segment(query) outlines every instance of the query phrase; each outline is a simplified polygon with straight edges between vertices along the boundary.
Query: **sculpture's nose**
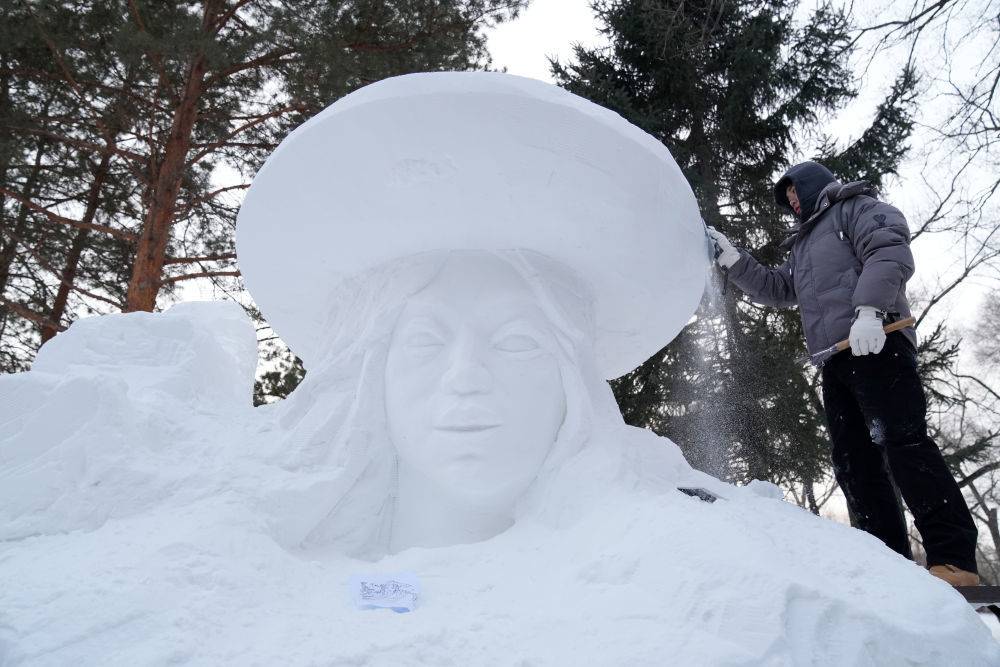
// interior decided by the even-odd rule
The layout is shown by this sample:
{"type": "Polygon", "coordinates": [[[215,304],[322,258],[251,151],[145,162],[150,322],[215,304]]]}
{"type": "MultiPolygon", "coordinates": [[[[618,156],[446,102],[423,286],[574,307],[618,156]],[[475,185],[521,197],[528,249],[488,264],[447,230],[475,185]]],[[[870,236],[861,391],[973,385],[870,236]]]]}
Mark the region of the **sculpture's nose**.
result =
{"type": "Polygon", "coordinates": [[[460,395],[488,393],[492,388],[493,382],[492,375],[484,363],[474,341],[466,337],[458,341],[453,351],[448,368],[443,379],[444,386],[450,392],[460,395]]]}

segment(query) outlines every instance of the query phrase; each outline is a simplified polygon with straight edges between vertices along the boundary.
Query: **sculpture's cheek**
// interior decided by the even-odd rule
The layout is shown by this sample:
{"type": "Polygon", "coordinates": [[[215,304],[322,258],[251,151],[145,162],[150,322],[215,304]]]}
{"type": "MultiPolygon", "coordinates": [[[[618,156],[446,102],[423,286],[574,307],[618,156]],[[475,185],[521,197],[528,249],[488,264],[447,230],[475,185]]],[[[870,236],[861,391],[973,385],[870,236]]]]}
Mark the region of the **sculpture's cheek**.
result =
{"type": "Polygon", "coordinates": [[[515,449],[547,449],[543,443],[553,443],[565,416],[566,408],[563,382],[557,361],[551,354],[531,361],[507,363],[494,370],[494,381],[497,388],[497,403],[502,405],[506,424],[510,426],[511,441],[508,446],[515,449]]]}

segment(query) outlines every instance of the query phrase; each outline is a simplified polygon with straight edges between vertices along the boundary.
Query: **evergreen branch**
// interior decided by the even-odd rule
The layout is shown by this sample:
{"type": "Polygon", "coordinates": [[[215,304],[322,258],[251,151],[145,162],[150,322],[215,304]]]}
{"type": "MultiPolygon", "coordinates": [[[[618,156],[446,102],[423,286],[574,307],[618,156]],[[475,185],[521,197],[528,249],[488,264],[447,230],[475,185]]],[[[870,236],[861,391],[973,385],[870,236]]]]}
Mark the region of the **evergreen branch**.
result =
{"type": "Polygon", "coordinates": [[[236,259],[236,253],[222,253],[217,254],[189,257],[166,257],[164,264],[185,264],[212,261],[219,261],[232,260],[236,259]]]}
{"type": "Polygon", "coordinates": [[[209,88],[216,84],[220,81],[240,72],[277,63],[286,56],[294,54],[296,50],[291,48],[283,47],[271,51],[251,60],[240,63],[220,70],[213,75],[206,78],[204,87],[209,88]]]}
{"type": "Polygon", "coordinates": [[[242,183],[240,184],[219,188],[196,198],[187,203],[184,210],[188,210],[200,204],[206,203],[223,193],[234,190],[243,190],[247,189],[252,185],[249,183],[242,183]]]}
{"type": "Polygon", "coordinates": [[[238,269],[233,271],[208,271],[163,278],[159,281],[161,285],[171,284],[180,281],[208,277],[222,277],[226,276],[237,277],[241,276],[241,272],[238,269]]]}
{"type": "Polygon", "coordinates": [[[59,331],[65,331],[67,327],[52,321],[43,315],[36,312],[25,305],[0,296],[0,305],[3,305],[16,314],[44,328],[50,328],[59,331]]]}
{"type": "Polygon", "coordinates": [[[34,135],[44,137],[70,145],[100,153],[109,152],[132,161],[143,163],[147,160],[146,156],[115,146],[98,144],[90,141],[69,137],[54,131],[37,128],[12,126],[8,125],[7,129],[23,132],[34,135]]]}
{"type": "Polygon", "coordinates": [[[53,58],[58,66],[63,75],[65,80],[70,86],[80,100],[86,102],[85,97],[80,86],[67,65],[59,49],[47,32],[43,29],[42,24],[37,15],[29,9],[29,12],[37,28],[42,39],[52,54],[53,58]]]}
{"type": "Polygon", "coordinates": [[[130,232],[95,223],[86,223],[57,214],[38,204],[7,188],[0,186],[0,193],[20,203],[30,209],[45,216],[48,221],[57,224],[100,232],[131,243],[137,242],[138,236],[130,232]]]}
{"type": "MultiPolygon", "coordinates": [[[[88,87],[95,88],[109,94],[113,93],[126,97],[138,106],[149,106],[156,111],[162,113],[170,111],[165,107],[156,103],[150,96],[144,96],[123,87],[106,83],[98,79],[89,78],[85,80],[78,80],[88,87]]],[[[29,79],[43,79],[50,82],[60,83],[65,81],[65,77],[58,77],[46,70],[24,66],[10,69],[13,74],[29,79]]],[[[71,118],[75,120],[79,117],[75,115],[71,118]]],[[[146,86],[135,86],[140,89],[146,86]]]]}
{"type": "Polygon", "coordinates": [[[63,278],[61,273],[45,260],[37,249],[30,246],[20,238],[15,238],[35,260],[42,269],[58,278],[60,283],[65,285],[71,290],[79,293],[83,295],[108,304],[123,311],[124,305],[109,298],[89,291],[63,278]]]}
{"type": "Polygon", "coordinates": [[[188,161],[189,166],[196,164],[206,156],[218,149],[230,145],[230,140],[246,131],[264,123],[271,119],[285,114],[291,111],[303,111],[305,107],[303,104],[296,102],[273,110],[241,125],[232,131],[221,140],[207,144],[193,144],[193,146],[203,148],[188,161]]]}
{"type": "Polygon", "coordinates": [[[210,32],[214,34],[218,34],[240,9],[246,5],[257,0],[238,0],[234,5],[210,23],[210,32]]]}
{"type": "MultiPolygon", "coordinates": [[[[32,18],[42,39],[50,51],[63,76],[75,94],[80,103],[95,112],[93,102],[87,98],[76,78],[70,70],[58,47],[45,30],[36,13],[29,8],[28,12],[32,18]]],[[[95,124],[103,133],[107,134],[108,130],[99,114],[95,114],[95,124]]]]}
{"type": "MultiPolygon", "coordinates": [[[[151,50],[147,52],[156,68],[159,76],[157,94],[161,88],[162,83],[168,79],[168,75],[164,66],[162,54],[156,51],[151,50]]],[[[133,17],[139,31],[148,35],[150,34],[147,29],[136,4],[134,0],[128,0],[129,12],[133,17]]]]}
{"type": "MultiPolygon", "coordinates": [[[[204,148],[209,147],[213,150],[217,150],[227,148],[256,148],[273,150],[277,145],[273,142],[256,142],[249,141],[245,142],[225,142],[220,145],[216,145],[217,141],[210,144],[205,144],[199,143],[191,144],[191,148],[204,148]]],[[[203,155],[200,159],[204,159],[203,155]]]]}

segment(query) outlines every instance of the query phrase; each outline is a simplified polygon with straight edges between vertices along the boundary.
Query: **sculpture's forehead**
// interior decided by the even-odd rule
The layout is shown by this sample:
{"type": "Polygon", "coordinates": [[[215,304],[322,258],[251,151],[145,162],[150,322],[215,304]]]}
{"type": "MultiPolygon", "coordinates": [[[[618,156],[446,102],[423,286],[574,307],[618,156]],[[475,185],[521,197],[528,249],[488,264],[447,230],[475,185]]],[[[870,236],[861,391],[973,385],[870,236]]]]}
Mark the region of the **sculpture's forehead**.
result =
{"type": "Polygon", "coordinates": [[[484,302],[495,303],[501,301],[534,301],[534,294],[524,277],[507,261],[487,252],[459,252],[450,254],[432,280],[412,297],[410,301],[430,303],[456,303],[470,308],[484,302]]]}
{"type": "Polygon", "coordinates": [[[441,292],[450,293],[465,290],[490,290],[501,293],[508,292],[528,291],[528,287],[522,275],[507,261],[493,253],[482,251],[452,251],[447,256],[439,272],[423,292],[441,292]]]}
{"type": "Polygon", "coordinates": [[[514,318],[545,318],[534,291],[523,276],[508,262],[490,253],[464,253],[455,253],[447,259],[440,270],[426,286],[408,299],[404,311],[404,318],[423,316],[480,322],[495,325],[514,318]]]}
{"type": "Polygon", "coordinates": [[[487,294],[477,298],[469,294],[456,298],[440,298],[432,292],[424,295],[417,295],[407,302],[402,315],[401,322],[425,318],[440,323],[444,321],[480,325],[484,327],[495,327],[514,320],[528,319],[538,324],[544,324],[548,319],[544,312],[529,294],[487,294]]]}

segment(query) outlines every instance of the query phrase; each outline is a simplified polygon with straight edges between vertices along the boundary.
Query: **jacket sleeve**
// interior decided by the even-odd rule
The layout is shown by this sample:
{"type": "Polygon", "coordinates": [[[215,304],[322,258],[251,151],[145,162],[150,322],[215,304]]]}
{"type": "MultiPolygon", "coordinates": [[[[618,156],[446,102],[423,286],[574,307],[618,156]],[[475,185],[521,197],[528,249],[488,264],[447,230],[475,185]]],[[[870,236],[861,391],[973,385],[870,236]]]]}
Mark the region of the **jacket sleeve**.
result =
{"type": "Polygon", "coordinates": [[[777,268],[769,268],[762,265],[745,251],[741,250],[741,259],[729,269],[728,278],[755,302],[765,305],[779,307],[791,307],[797,304],[793,280],[793,268],[791,257],[777,268]]]}
{"type": "Polygon", "coordinates": [[[853,243],[855,254],[863,265],[852,299],[852,305],[856,308],[860,306],[871,306],[884,310],[892,309],[901,289],[914,272],[914,261],[909,245],[909,229],[904,216],[899,210],[883,202],[875,201],[871,206],[859,207],[860,212],[853,215],[848,223],[849,237],[853,243]]]}

